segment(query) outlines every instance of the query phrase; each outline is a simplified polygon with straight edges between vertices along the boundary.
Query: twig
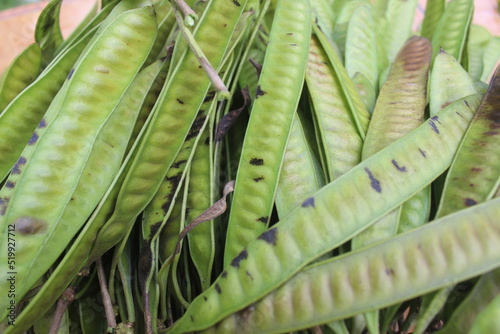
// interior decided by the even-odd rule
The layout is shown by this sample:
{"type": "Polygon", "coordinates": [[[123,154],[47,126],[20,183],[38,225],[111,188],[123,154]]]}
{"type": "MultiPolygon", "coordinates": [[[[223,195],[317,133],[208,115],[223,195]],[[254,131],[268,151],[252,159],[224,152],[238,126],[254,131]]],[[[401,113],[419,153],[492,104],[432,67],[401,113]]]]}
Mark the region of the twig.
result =
{"type": "Polygon", "coordinates": [[[197,43],[194,37],[191,32],[186,26],[178,10],[177,11],[174,6],[174,13],[180,29],[190,48],[199,62],[202,67],[207,74],[214,87],[219,93],[219,100],[228,99],[231,97],[231,94],[220,77],[216,71],[210,63],[197,43]]]}
{"type": "Polygon", "coordinates": [[[117,325],[114,313],[113,307],[107,286],[106,279],[102,263],[101,258],[96,259],[96,265],[98,277],[99,282],[101,291],[105,313],[108,325],[108,328],[116,328],[117,325]]]}
{"type": "Polygon", "coordinates": [[[63,318],[65,312],[68,306],[75,298],[75,287],[68,287],[62,294],[58,301],[52,322],[50,327],[49,334],[57,334],[59,328],[63,318]]]}

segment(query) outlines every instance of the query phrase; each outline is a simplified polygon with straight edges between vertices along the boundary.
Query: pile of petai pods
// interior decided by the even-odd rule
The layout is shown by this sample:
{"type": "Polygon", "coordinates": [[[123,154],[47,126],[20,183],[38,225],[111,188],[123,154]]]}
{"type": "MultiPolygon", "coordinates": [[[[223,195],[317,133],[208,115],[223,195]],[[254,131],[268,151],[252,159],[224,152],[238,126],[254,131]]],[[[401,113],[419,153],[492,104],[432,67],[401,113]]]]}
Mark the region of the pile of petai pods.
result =
{"type": "Polygon", "coordinates": [[[500,38],[472,22],[473,0],[433,0],[420,9],[416,0],[100,0],[66,40],[62,36],[59,21],[62,0],[50,0],[37,20],[34,43],[21,52],[0,77],[0,332],[5,334],[108,333],[325,333],[329,334],[384,333],[500,333],[500,66],[500,38]],[[417,10],[425,10],[425,18],[416,31],[411,25],[417,10]]]}

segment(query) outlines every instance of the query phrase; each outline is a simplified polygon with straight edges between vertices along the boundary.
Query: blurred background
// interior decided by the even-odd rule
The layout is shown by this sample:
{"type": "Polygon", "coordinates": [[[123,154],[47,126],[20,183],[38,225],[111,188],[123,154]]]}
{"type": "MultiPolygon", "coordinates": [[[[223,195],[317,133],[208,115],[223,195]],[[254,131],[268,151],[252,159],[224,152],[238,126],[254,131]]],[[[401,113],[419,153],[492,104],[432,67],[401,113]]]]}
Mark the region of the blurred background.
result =
{"type": "MultiPolygon", "coordinates": [[[[17,54],[29,44],[34,42],[34,28],[39,14],[48,2],[48,0],[0,0],[0,73],[7,67],[17,54]]],[[[97,0],[64,0],[61,11],[60,22],[64,38],[67,37],[76,26],[91,9],[97,0]]],[[[500,16],[498,10],[498,5],[500,0],[475,0],[474,22],[487,27],[495,36],[500,36],[500,16]]],[[[415,18],[415,29],[417,29],[419,23],[423,16],[425,8],[426,0],[419,0],[419,5],[417,9],[417,14],[415,18]]]]}

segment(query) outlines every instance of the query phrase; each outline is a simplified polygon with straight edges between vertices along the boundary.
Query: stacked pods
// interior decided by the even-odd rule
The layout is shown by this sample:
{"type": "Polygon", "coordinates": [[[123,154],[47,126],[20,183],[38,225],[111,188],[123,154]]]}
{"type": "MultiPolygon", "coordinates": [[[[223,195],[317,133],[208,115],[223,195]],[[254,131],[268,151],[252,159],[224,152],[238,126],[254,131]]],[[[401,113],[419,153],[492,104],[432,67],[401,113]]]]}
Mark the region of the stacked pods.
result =
{"type": "Polygon", "coordinates": [[[410,31],[417,1],[267,0],[144,0],[100,1],[70,37],[63,41],[59,25],[61,0],[51,0],[40,16],[35,33],[36,43],[25,49],[1,76],[0,87],[0,332],[5,333],[251,333],[384,333],[402,330],[424,333],[429,326],[445,325],[442,333],[496,332],[500,289],[495,282],[500,264],[499,156],[500,71],[493,66],[500,57],[498,38],[471,24],[473,0],[429,1],[421,29],[410,31]]]}

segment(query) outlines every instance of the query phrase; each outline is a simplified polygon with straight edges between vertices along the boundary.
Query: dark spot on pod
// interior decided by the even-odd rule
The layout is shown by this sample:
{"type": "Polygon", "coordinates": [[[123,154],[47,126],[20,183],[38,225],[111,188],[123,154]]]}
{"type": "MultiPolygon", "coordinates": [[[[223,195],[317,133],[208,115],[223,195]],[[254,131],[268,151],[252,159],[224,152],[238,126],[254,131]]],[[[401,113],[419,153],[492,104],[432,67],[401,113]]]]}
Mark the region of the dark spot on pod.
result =
{"type": "Polygon", "coordinates": [[[11,189],[15,187],[15,183],[11,181],[6,181],[5,186],[7,187],[5,188],[9,188],[11,189]]]}
{"type": "Polygon", "coordinates": [[[257,166],[264,165],[264,160],[260,158],[253,158],[250,160],[250,164],[253,165],[257,166]]]}
{"type": "Polygon", "coordinates": [[[407,172],[407,170],[405,166],[399,166],[397,162],[394,159],[391,161],[394,166],[395,166],[398,171],[403,172],[407,172]]]}
{"type": "Polygon", "coordinates": [[[469,170],[472,172],[481,172],[482,170],[482,168],[474,167],[469,170]]]}
{"type": "Polygon", "coordinates": [[[314,197],[310,197],[308,198],[302,203],[301,207],[307,208],[305,207],[311,207],[315,208],[315,204],[314,197]]]}
{"type": "Polygon", "coordinates": [[[203,99],[204,104],[206,102],[212,101],[214,99],[216,91],[215,93],[215,91],[211,91],[209,92],[208,92],[204,100],[203,99]]]}
{"type": "Polygon", "coordinates": [[[241,5],[238,1],[234,0],[233,1],[233,3],[237,6],[241,6],[241,5]]]}
{"type": "Polygon", "coordinates": [[[210,139],[211,138],[207,137],[204,142],[205,145],[209,145],[210,143],[210,139]]]}
{"type": "Polygon", "coordinates": [[[39,124],[38,127],[39,128],[45,128],[47,125],[46,121],[44,121],[46,120],[42,118],[42,119],[39,124]]]}
{"type": "Polygon", "coordinates": [[[44,220],[32,218],[33,217],[24,216],[19,218],[14,221],[14,225],[16,226],[16,231],[24,235],[29,235],[36,234],[43,231],[47,228],[47,224],[44,220]]]}
{"type": "Polygon", "coordinates": [[[28,142],[28,145],[32,145],[35,144],[39,137],[37,133],[35,132],[34,132],[28,142]]]}
{"type": "Polygon", "coordinates": [[[170,182],[170,183],[172,187],[172,191],[166,196],[166,200],[162,205],[161,207],[164,213],[167,214],[173,199],[174,194],[180,182],[182,176],[182,172],[180,172],[175,175],[171,177],[166,177],[166,181],[170,182]]]}
{"type": "Polygon", "coordinates": [[[437,126],[433,120],[429,120],[429,124],[435,133],[440,134],[439,130],[437,126]]]}
{"type": "Polygon", "coordinates": [[[464,198],[464,204],[468,207],[478,204],[476,203],[478,202],[470,198],[464,198]]]}
{"type": "Polygon", "coordinates": [[[465,105],[470,108],[470,106],[466,100],[464,100],[465,105]]]}
{"type": "Polygon", "coordinates": [[[9,203],[9,197],[5,197],[1,198],[0,196],[0,215],[4,215],[6,211],[8,203],[9,203]]]}
{"type": "Polygon", "coordinates": [[[274,246],[276,246],[277,234],[278,231],[276,227],[274,227],[263,233],[257,238],[261,240],[262,240],[274,246]]]}
{"type": "Polygon", "coordinates": [[[181,100],[179,99],[178,99],[176,99],[178,103],[183,104],[185,103],[181,100]]]}
{"type": "Polygon", "coordinates": [[[229,130],[244,109],[245,110],[251,103],[248,86],[247,86],[241,90],[242,95],[244,99],[243,106],[235,110],[232,110],[222,117],[218,124],[215,139],[217,141],[221,141],[224,136],[229,130]]]}
{"type": "Polygon", "coordinates": [[[394,275],[394,270],[391,268],[387,268],[386,267],[385,272],[388,276],[394,275]]]}
{"type": "Polygon", "coordinates": [[[203,296],[204,300],[207,301],[208,300],[206,296],[203,296]]]}
{"type": "Polygon", "coordinates": [[[252,179],[256,182],[258,182],[264,179],[264,177],[263,176],[259,176],[261,177],[254,178],[252,179]]]}
{"type": "Polygon", "coordinates": [[[291,36],[292,35],[294,34],[292,33],[287,33],[287,35],[291,36]]]}
{"type": "Polygon", "coordinates": [[[424,151],[420,149],[419,150],[420,154],[425,158],[426,158],[426,155],[424,151]]]}
{"type": "Polygon", "coordinates": [[[228,271],[224,271],[221,273],[221,277],[223,278],[227,278],[228,273],[226,272],[228,271]]]}
{"type": "Polygon", "coordinates": [[[438,116],[433,116],[431,119],[434,121],[439,122],[437,123],[441,124],[439,120],[438,116]]]}
{"type": "Polygon", "coordinates": [[[225,22],[223,25],[224,28],[228,26],[227,25],[225,22]]]}
{"type": "Polygon", "coordinates": [[[151,225],[150,228],[150,235],[149,239],[150,238],[158,233],[159,230],[161,226],[161,222],[157,222],[157,223],[151,225]]]}
{"type": "Polygon", "coordinates": [[[455,113],[458,114],[461,118],[465,118],[458,112],[455,113]]]}
{"type": "Polygon", "coordinates": [[[256,99],[260,97],[258,96],[262,96],[266,94],[266,92],[261,89],[260,85],[258,85],[256,91],[256,99]]]}
{"type": "Polygon", "coordinates": [[[371,182],[371,184],[370,184],[373,189],[379,193],[381,193],[382,189],[381,188],[380,182],[375,178],[370,170],[367,167],[363,169],[365,170],[365,171],[368,175],[371,182]]]}
{"type": "Polygon", "coordinates": [[[299,45],[295,43],[291,43],[293,44],[290,44],[290,46],[297,46],[299,45]]]}
{"type": "Polygon", "coordinates": [[[246,271],[246,275],[249,276],[251,280],[254,280],[253,276],[249,273],[251,272],[246,271]]]}
{"type": "Polygon", "coordinates": [[[71,79],[71,78],[73,74],[75,69],[73,68],[72,68],[69,73],[67,77],[68,80],[71,79]]]}
{"type": "Polygon", "coordinates": [[[206,115],[203,115],[203,116],[196,118],[185,140],[189,140],[197,136],[199,133],[205,121],[206,117],[206,115]]]}
{"type": "Polygon", "coordinates": [[[499,134],[499,132],[497,131],[489,131],[482,133],[487,136],[494,136],[499,134]]]}
{"type": "Polygon", "coordinates": [[[16,163],[13,168],[12,173],[13,174],[20,174],[21,172],[21,171],[20,167],[25,164],[27,160],[23,157],[21,156],[16,163]]]}
{"type": "Polygon", "coordinates": [[[240,262],[248,257],[248,253],[247,250],[243,250],[242,252],[231,261],[231,266],[238,268],[239,268],[240,264],[240,262]]]}
{"type": "Polygon", "coordinates": [[[138,269],[138,274],[139,282],[140,286],[144,289],[150,271],[152,267],[153,256],[150,245],[150,240],[145,240],[142,247],[139,258],[138,269]]]}
{"type": "Polygon", "coordinates": [[[222,292],[222,291],[219,284],[217,282],[215,285],[215,288],[218,294],[221,294],[222,292]]]}
{"type": "Polygon", "coordinates": [[[194,321],[194,318],[191,314],[190,317],[191,321],[195,322],[194,321]]]}
{"type": "Polygon", "coordinates": [[[261,222],[263,222],[261,223],[267,224],[269,217],[261,217],[255,220],[261,222]]]}
{"type": "Polygon", "coordinates": [[[173,164],[172,163],[172,168],[178,168],[183,164],[187,162],[187,160],[183,159],[185,160],[181,160],[177,161],[173,164]]]}

